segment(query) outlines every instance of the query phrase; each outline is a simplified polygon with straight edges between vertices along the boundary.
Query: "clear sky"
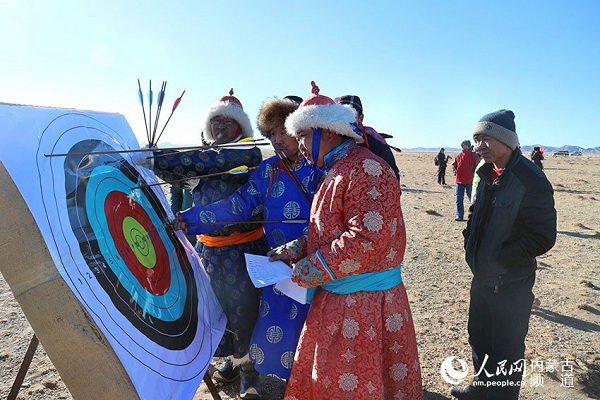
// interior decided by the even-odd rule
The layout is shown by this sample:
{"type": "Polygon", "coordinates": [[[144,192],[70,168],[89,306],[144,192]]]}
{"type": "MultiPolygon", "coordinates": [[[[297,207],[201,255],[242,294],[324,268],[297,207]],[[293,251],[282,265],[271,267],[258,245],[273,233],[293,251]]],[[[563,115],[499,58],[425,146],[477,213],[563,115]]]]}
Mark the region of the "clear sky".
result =
{"type": "Polygon", "coordinates": [[[164,79],[168,84],[160,121],[165,122],[175,99],[186,91],[160,142],[198,144],[203,110],[233,88],[254,124],[261,103],[268,97],[294,94],[306,98],[310,93],[310,80],[315,80],[324,95],[359,94],[364,104],[365,124],[394,136],[390,143],[401,148],[428,147],[458,147],[463,139],[470,138],[473,126],[485,114],[505,107],[515,111],[517,131],[522,145],[541,144],[547,146],[578,145],[585,148],[600,146],[600,0],[467,1],[433,0],[353,1],[349,0],[251,1],[56,0],[0,0],[0,35],[2,54],[0,65],[0,102],[42,105],[123,113],[142,144],[146,143],[143,117],[137,94],[137,79],[141,79],[145,93],[151,78],[155,94],[164,79]]]}

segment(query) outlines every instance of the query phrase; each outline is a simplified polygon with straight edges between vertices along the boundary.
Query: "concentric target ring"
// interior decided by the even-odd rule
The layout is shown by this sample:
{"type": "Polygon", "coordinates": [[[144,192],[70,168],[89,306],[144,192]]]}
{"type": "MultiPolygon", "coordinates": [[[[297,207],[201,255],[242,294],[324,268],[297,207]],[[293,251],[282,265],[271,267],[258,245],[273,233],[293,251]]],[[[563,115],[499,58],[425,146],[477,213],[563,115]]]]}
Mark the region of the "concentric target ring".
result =
{"type": "MultiPolygon", "coordinates": [[[[83,175],[66,172],[64,178],[78,177],[67,184],[76,187],[75,206],[77,218],[70,218],[74,232],[86,232],[85,240],[80,240],[80,248],[91,270],[95,272],[100,284],[110,296],[114,305],[134,325],[151,340],[169,349],[182,349],[187,347],[194,338],[197,324],[197,297],[193,288],[195,280],[191,266],[182,245],[173,235],[169,235],[163,222],[166,218],[153,191],[146,187],[137,185],[141,180],[136,170],[121,158],[115,162],[115,156],[111,155],[110,161],[102,160],[104,156],[96,157],[92,164],[85,165],[89,172],[83,175]]],[[[64,165],[81,165],[81,160],[76,164],[71,161],[64,165]]]]}
{"type": "Polygon", "coordinates": [[[141,205],[122,192],[112,191],[106,197],[104,204],[104,210],[107,218],[106,222],[116,250],[134,276],[145,290],[156,296],[163,296],[169,288],[170,282],[169,257],[157,231],[149,217],[141,205]]]}
{"type": "Polygon", "coordinates": [[[35,126],[37,146],[34,184],[39,185],[39,195],[33,202],[41,208],[40,226],[59,273],[91,319],[89,326],[102,332],[121,361],[142,398],[183,398],[182,393],[194,392],[212,357],[224,330],[226,319],[214,294],[200,260],[181,232],[173,232],[166,223],[170,216],[164,195],[158,186],[148,186],[147,182],[156,183],[155,178],[148,170],[131,165],[128,150],[139,147],[124,117],[113,114],[45,109],[36,111],[43,125],[35,126]],[[47,154],[62,155],[50,158],[47,154]]]}

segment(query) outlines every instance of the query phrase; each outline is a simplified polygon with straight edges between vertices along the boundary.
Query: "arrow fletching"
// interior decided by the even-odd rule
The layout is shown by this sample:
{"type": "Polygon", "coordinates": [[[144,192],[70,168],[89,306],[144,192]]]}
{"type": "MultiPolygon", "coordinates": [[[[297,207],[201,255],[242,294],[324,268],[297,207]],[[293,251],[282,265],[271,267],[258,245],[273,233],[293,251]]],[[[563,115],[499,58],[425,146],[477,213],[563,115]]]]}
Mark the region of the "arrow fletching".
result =
{"type": "Polygon", "coordinates": [[[248,173],[249,169],[248,167],[243,165],[244,166],[239,166],[232,169],[228,171],[230,175],[231,174],[233,175],[240,174],[248,173]]]}

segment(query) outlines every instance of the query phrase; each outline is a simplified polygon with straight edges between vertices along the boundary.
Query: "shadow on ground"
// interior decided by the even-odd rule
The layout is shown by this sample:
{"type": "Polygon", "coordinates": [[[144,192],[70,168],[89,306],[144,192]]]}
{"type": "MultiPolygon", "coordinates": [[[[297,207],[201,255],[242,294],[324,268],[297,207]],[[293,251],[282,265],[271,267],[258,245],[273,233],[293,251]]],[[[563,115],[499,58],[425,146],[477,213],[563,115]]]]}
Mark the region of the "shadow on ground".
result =
{"type": "Polygon", "coordinates": [[[531,314],[536,315],[549,321],[565,325],[582,331],[591,332],[600,332],[600,325],[564,315],[539,307],[533,310],[531,314]]]}

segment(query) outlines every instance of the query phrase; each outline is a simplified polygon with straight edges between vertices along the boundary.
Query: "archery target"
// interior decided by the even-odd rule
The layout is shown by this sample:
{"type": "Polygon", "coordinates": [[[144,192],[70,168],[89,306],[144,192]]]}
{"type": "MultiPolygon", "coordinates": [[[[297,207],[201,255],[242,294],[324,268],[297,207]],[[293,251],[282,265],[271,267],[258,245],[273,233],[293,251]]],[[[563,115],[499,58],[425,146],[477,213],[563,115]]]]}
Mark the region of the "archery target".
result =
{"type": "Polygon", "coordinates": [[[192,385],[187,389],[174,385],[168,390],[168,382],[199,381],[206,370],[223,331],[225,320],[199,259],[181,232],[174,233],[167,223],[173,218],[161,187],[148,185],[157,181],[148,170],[131,165],[129,156],[120,154],[118,149],[139,148],[126,122],[118,129],[101,118],[78,113],[62,113],[48,123],[40,135],[37,151],[37,172],[40,178],[39,197],[56,250],[49,248],[63,277],[105,334],[128,372],[141,397],[154,398],[160,393],[176,393],[175,397],[180,398],[182,389],[193,394],[197,386],[192,385]],[[44,158],[44,152],[73,154],[65,157],[44,158]],[[98,150],[106,154],[87,155],[98,150]]]}
{"type": "Polygon", "coordinates": [[[192,286],[194,282],[193,273],[188,257],[179,257],[186,252],[178,238],[168,234],[166,227],[167,216],[157,204],[154,193],[143,184],[136,172],[126,161],[118,156],[110,155],[110,166],[103,156],[97,157],[86,168],[93,168],[91,176],[79,176],[68,168],[83,163],[66,160],[65,165],[66,186],[75,188],[73,194],[75,212],[70,219],[73,231],[89,232],[80,243],[80,248],[104,291],[112,294],[111,299],[114,305],[134,325],[151,340],[169,349],[185,349],[194,337],[197,324],[197,298],[192,286]]]}

